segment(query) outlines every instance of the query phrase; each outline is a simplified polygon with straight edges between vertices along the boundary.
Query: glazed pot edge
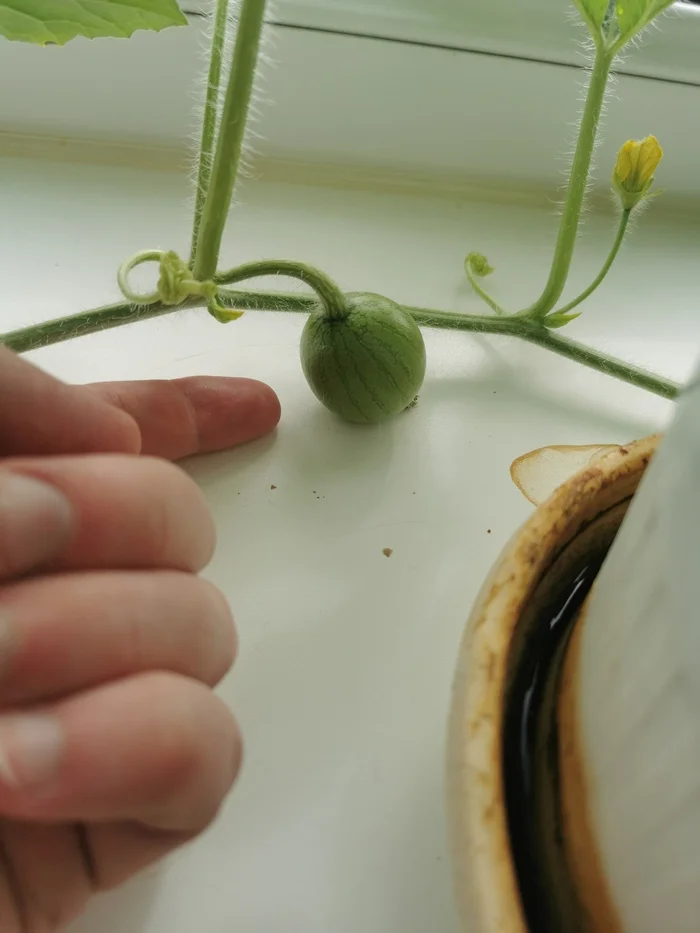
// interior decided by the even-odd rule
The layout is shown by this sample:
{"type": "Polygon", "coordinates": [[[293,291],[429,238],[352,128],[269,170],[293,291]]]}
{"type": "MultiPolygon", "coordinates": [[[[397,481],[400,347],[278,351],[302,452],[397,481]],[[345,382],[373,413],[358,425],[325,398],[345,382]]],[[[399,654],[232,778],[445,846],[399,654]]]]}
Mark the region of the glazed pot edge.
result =
{"type": "Polygon", "coordinates": [[[632,495],[658,443],[658,434],[612,451],[570,478],[541,505],[507,544],[482,587],[470,615],[458,653],[448,731],[447,791],[449,828],[455,887],[461,917],[469,933],[529,933],[521,906],[509,839],[502,770],[502,736],[509,651],[516,626],[532,592],[558,555],[594,518],[632,495]]]}

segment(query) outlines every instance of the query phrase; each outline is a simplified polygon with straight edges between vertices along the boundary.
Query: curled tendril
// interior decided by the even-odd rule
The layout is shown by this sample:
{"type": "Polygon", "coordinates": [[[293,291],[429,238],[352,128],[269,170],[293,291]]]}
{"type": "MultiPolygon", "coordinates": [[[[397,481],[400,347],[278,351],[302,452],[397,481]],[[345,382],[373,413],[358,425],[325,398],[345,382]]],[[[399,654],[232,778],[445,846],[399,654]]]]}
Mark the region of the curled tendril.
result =
{"type": "Polygon", "coordinates": [[[137,305],[150,305],[158,302],[166,306],[176,306],[192,298],[200,297],[205,299],[208,312],[219,322],[224,323],[240,318],[244,312],[224,307],[219,301],[219,288],[214,281],[197,281],[187,263],[173,251],[146,250],[138,253],[123,263],[118,272],[118,284],[125,298],[137,305]],[[134,293],[129,284],[129,275],[136,267],[149,262],[157,262],[159,266],[159,277],[156,291],[146,294],[134,293]]]}
{"type": "Polygon", "coordinates": [[[498,315],[504,315],[505,311],[483,288],[479,283],[479,279],[490,275],[494,272],[494,268],[490,265],[486,257],[478,252],[470,252],[465,259],[464,266],[467,277],[475,293],[498,315]]]}
{"type": "Polygon", "coordinates": [[[465,259],[465,266],[467,271],[471,271],[473,275],[480,277],[485,277],[493,273],[494,269],[489,263],[485,256],[476,252],[470,252],[465,259]]]}

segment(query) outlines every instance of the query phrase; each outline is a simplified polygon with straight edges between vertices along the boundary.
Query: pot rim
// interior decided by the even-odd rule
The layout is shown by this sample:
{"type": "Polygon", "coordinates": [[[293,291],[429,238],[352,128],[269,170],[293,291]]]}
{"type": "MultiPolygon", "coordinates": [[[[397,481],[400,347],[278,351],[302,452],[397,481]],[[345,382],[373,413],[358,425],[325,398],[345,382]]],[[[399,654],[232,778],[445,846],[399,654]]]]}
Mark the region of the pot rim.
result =
{"type": "Polygon", "coordinates": [[[631,497],[658,444],[659,435],[654,435],[615,449],[572,476],[537,509],[506,546],[477,597],[460,646],[454,682],[448,734],[448,808],[456,892],[462,914],[481,933],[529,933],[522,909],[509,838],[502,768],[502,734],[509,651],[514,631],[531,594],[562,550],[600,514],[631,497]]]}

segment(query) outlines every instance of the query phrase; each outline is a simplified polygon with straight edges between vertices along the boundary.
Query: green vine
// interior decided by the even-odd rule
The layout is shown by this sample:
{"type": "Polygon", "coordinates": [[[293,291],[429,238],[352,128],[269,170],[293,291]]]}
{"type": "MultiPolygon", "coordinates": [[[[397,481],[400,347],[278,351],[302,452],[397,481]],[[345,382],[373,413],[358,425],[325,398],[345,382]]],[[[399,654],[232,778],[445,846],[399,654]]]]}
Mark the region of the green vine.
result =
{"type": "MultiPolygon", "coordinates": [[[[419,325],[426,327],[485,334],[517,337],[591,368],[668,399],[674,399],[680,390],[677,383],[554,333],[543,325],[513,316],[472,315],[406,306],[407,310],[419,325]]],[[[73,338],[95,333],[128,323],[143,321],[173,312],[175,308],[158,301],[139,307],[129,303],[115,304],[11,332],[0,337],[0,342],[16,352],[23,353],[73,338]]],[[[318,307],[318,300],[312,297],[275,292],[226,290],[226,303],[240,311],[251,310],[310,314],[318,307]]],[[[287,261],[259,263],[264,275],[276,273],[290,275],[292,265],[298,271],[307,267],[287,261]]],[[[253,263],[216,277],[221,284],[253,277],[253,263]],[[245,275],[239,275],[242,269],[246,270],[245,275]]],[[[202,303],[195,296],[181,302],[180,308],[192,308],[202,303]]],[[[304,271],[292,277],[311,283],[304,271]]]]}

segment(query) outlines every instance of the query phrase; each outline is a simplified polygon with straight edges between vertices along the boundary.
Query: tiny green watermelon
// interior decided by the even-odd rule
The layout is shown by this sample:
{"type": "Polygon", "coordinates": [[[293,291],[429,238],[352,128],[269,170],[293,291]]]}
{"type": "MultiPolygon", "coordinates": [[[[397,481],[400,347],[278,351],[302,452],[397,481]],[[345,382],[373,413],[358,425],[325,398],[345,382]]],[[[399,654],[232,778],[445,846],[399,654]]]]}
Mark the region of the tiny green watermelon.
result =
{"type": "Polygon", "coordinates": [[[401,412],[413,403],[424,379],[426,364],[425,346],[421,332],[412,316],[397,303],[380,295],[369,293],[348,293],[346,297],[346,314],[342,317],[329,317],[322,308],[311,314],[303,330],[301,341],[301,362],[306,379],[317,398],[331,411],[348,421],[358,423],[378,423],[401,412]]]}

